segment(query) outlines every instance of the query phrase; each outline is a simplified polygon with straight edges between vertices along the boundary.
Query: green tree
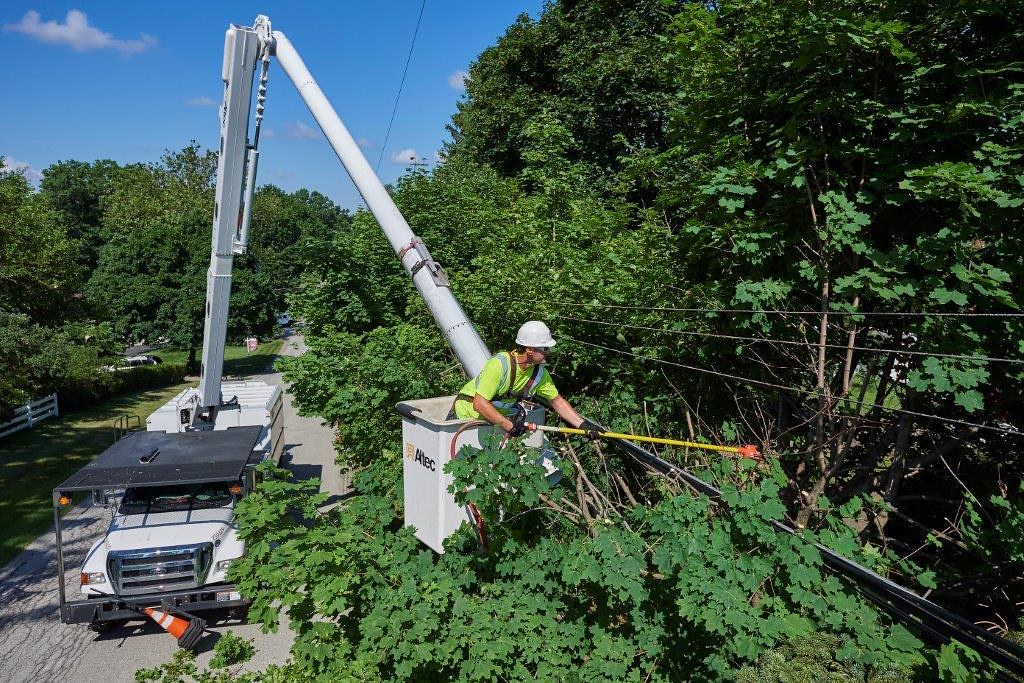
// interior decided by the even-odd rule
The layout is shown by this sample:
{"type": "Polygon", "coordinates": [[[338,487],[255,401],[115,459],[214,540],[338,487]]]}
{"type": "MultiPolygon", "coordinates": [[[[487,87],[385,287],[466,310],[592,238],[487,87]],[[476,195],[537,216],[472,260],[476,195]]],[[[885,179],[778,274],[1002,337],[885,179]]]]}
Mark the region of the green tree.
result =
{"type": "Polygon", "coordinates": [[[865,533],[886,542],[889,519],[924,516],[924,529],[942,523],[940,510],[903,501],[934,491],[904,485],[906,474],[926,468],[948,477],[943,459],[988,473],[987,488],[997,480],[996,466],[1018,467],[992,448],[991,431],[877,408],[882,405],[994,427],[1017,424],[1020,373],[1015,366],[996,365],[976,357],[1019,358],[1024,331],[1019,317],[973,319],[901,315],[924,311],[952,313],[1013,313],[1021,310],[1021,245],[1016,215],[1024,200],[1021,170],[1020,8],[1011,3],[986,3],[965,13],[955,4],[890,3],[876,8],[836,1],[811,14],[787,3],[738,2],[686,7],[673,21],[671,57],[680,91],[670,128],[673,144],[658,155],[641,154],[632,162],[637,176],[662,178],[659,203],[682,238],[676,258],[695,282],[713,266],[718,278],[704,286],[718,307],[820,310],[821,315],[794,320],[778,316],[721,321],[718,331],[810,342],[804,355],[764,346],[760,356],[726,346],[708,356],[739,374],[796,388],[787,392],[750,388],[751,394],[783,423],[763,437],[791,455],[798,525],[809,524],[823,495],[839,503],[866,492],[883,500],[865,533]],[[826,315],[862,311],[890,316],[826,315]]]}
{"type": "MultiPolygon", "coordinates": [[[[167,152],[159,164],[128,166],[116,175],[104,215],[104,228],[107,239],[100,252],[99,262],[86,285],[88,300],[108,317],[117,333],[127,341],[152,341],[165,336],[175,345],[189,350],[189,362],[192,366],[203,335],[206,276],[210,258],[213,200],[213,181],[216,157],[212,152],[202,152],[194,143],[179,152],[167,152]]],[[[274,326],[273,286],[267,274],[259,272],[255,259],[250,255],[235,258],[228,332],[236,338],[250,334],[269,334],[274,326]]]]}
{"type": "Polygon", "coordinates": [[[665,141],[666,124],[674,91],[673,75],[659,38],[671,20],[673,3],[657,0],[623,3],[612,0],[581,2],[575,0],[550,4],[536,21],[523,14],[492,47],[485,49],[471,66],[466,99],[461,102],[451,125],[454,141],[449,151],[453,154],[467,154],[479,162],[491,165],[505,175],[516,175],[526,164],[521,148],[528,123],[545,109],[564,123],[577,143],[571,151],[571,159],[582,164],[598,183],[612,183],[619,158],[634,147],[659,149],[665,141]]]}
{"type": "Polygon", "coordinates": [[[193,142],[181,150],[165,152],[158,164],[130,164],[116,174],[112,189],[103,210],[103,229],[106,237],[130,231],[151,221],[178,215],[189,210],[203,211],[212,217],[214,200],[213,192],[217,163],[216,153],[211,150],[203,150],[197,143],[193,142]]]}
{"type": "Polygon", "coordinates": [[[28,314],[33,321],[44,322],[58,321],[73,305],[71,295],[78,276],[71,241],[57,217],[39,194],[34,192],[22,173],[11,171],[0,165],[0,309],[28,314]]]}
{"type": "Polygon", "coordinates": [[[174,345],[194,351],[201,342],[204,322],[205,276],[209,260],[209,244],[206,238],[210,230],[205,214],[195,211],[176,217],[155,219],[131,231],[115,235],[103,246],[98,266],[88,283],[86,291],[90,301],[107,315],[118,332],[129,342],[153,341],[166,335],[174,345]]]}
{"type": "Polygon", "coordinates": [[[77,261],[85,277],[97,266],[98,253],[103,241],[101,232],[104,204],[112,189],[114,176],[119,170],[118,164],[110,160],[98,160],[93,163],[69,160],[56,162],[44,170],[40,190],[66,230],[70,239],[74,240],[74,249],[77,254],[77,261]]]}
{"type": "Polygon", "coordinates": [[[273,300],[267,303],[277,312],[286,309],[286,295],[297,287],[300,277],[323,256],[324,250],[335,234],[346,229],[351,221],[350,215],[321,194],[303,189],[289,194],[272,185],[263,185],[255,194],[250,233],[250,253],[260,272],[270,282],[273,292],[273,300]]]}

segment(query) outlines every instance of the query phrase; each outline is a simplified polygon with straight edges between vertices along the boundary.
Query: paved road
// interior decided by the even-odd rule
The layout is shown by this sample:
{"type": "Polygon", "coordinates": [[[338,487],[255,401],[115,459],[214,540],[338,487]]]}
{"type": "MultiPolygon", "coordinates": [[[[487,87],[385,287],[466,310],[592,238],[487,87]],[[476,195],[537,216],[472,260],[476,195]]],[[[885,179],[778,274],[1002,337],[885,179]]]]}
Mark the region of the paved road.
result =
{"type": "MultiPolygon", "coordinates": [[[[175,640],[151,622],[133,622],[98,635],[81,624],[64,625],[59,621],[54,538],[51,531],[37,539],[0,572],[0,680],[19,682],[104,680],[108,682],[133,681],[136,669],[155,666],[169,660],[176,648],[175,640]]],[[[335,465],[331,434],[320,420],[298,416],[286,392],[284,409],[286,454],[282,457],[297,478],[322,477],[321,489],[340,497],[348,490],[348,482],[335,465]]],[[[253,670],[286,660],[292,638],[290,629],[283,622],[277,634],[261,634],[258,625],[228,621],[214,624],[199,646],[199,664],[208,663],[214,642],[225,629],[256,641],[257,655],[240,670],[253,670]]],[[[65,562],[70,576],[68,596],[74,596],[78,591],[76,571],[86,551],[107,526],[107,513],[101,508],[79,507],[65,516],[65,562]]],[[[286,341],[282,354],[299,356],[305,349],[302,337],[295,336],[286,341]]],[[[270,373],[258,377],[281,385],[280,374],[270,373]]]]}

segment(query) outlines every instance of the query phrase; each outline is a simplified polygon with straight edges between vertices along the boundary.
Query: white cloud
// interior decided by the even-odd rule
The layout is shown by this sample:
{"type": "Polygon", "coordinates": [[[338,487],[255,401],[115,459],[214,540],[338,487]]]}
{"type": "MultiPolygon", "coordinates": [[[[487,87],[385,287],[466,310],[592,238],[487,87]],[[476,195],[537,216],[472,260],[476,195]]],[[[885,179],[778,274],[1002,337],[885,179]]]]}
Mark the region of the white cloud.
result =
{"type": "Polygon", "coordinates": [[[393,153],[389,159],[394,163],[407,165],[413,163],[418,160],[418,155],[415,149],[411,148],[407,148],[393,153]]]}
{"type": "Polygon", "coordinates": [[[275,129],[261,127],[260,134],[262,138],[268,139],[272,139],[276,138],[277,134],[275,129]]]}
{"type": "Polygon", "coordinates": [[[191,98],[186,101],[186,104],[193,107],[216,107],[220,104],[214,99],[204,95],[202,96],[191,98]]]}
{"type": "Polygon", "coordinates": [[[286,136],[292,139],[309,140],[317,139],[320,135],[318,131],[300,121],[295,123],[285,123],[285,132],[286,136]]]}
{"type": "Polygon", "coordinates": [[[361,137],[356,139],[357,145],[364,149],[368,149],[373,146],[371,142],[365,137],[361,137]]]}
{"type": "Polygon", "coordinates": [[[450,87],[458,91],[465,91],[466,87],[465,84],[469,77],[469,73],[463,70],[459,70],[448,77],[448,83],[450,87]]]}
{"type": "Polygon", "coordinates": [[[156,46],[157,38],[141,32],[139,38],[130,40],[118,39],[94,26],[89,25],[86,13],[73,9],[67,12],[64,23],[56,20],[41,22],[39,12],[29,10],[17,24],[4,24],[4,31],[22,33],[45,43],[69,45],[73,50],[80,52],[99,49],[114,49],[125,55],[137,54],[156,46]]]}
{"type": "Polygon", "coordinates": [[[12,171],[17,172],[22,172],[28,181],[34,183],[39,183],[44,175],[41,172],[34,168],[28,163],[14,159],[8,156],[0,157],[3,165],[3,171],[8,172],[12,171]]]}

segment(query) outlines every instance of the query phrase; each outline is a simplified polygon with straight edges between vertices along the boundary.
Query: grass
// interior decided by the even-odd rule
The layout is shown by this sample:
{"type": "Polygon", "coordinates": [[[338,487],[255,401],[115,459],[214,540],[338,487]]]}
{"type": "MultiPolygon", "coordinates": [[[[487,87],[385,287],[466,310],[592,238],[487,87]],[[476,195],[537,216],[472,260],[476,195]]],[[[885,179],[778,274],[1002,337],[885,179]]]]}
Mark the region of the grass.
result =
{"type": "MultiPolygon", "coordinates": [[[[113,443],[113,421],[121,415],[138,415],[144,423],[146,417],[173,396],[194,383],[184,383],[172,386],[131,391],[112,397],[98,406],[45,421],[36,426],[0,440],[0,519],[4,520],[4,531],[0,537],[0,567],[10,561],[29,543],[49,528],[52,523],[51,490],[113,443]]],[[[224,374],[252,374],[265,371],[273,361],[282,344],[280,339],[261,345],[253,354],[246,354],[244,347],[229,347],[224,374]]],[[[183,362],[188,352],[162,351],[165,362],[183,362]]]]}
{"type": "MultiPolygon", "coordinates": [[[[862,405],[852,403],[848,404],[850,411],[855,414],[863,415],[868,413],[877,400],[877,391],[879,387],[880,379],[877,375],[866,379],[861,375],[855,374],[851,379],[849,397],[855,399],[859,397],[860,392],[866,380],[867,386],[862,405]]],[[[897,409],[901,408],[901,400],[891,386],[882,404],[886,408],[897,409]]]]}
{"type": "MultiPolygon", "coordinates": [[[[264,372],[276,358],[284,341],[276,339],[260,344],[254,352],[249,353],[244,345],[229,345],[225,347],[224,376],[245,375],[264,372]]],[[[166,363],[177,363],[184,364],[188,357],[188,351],[181,349],[163,349],[147,353],[159,357],[166,363]]],[[[197,353],[197,362],[201,358],[201,348],[197,353]]]]}

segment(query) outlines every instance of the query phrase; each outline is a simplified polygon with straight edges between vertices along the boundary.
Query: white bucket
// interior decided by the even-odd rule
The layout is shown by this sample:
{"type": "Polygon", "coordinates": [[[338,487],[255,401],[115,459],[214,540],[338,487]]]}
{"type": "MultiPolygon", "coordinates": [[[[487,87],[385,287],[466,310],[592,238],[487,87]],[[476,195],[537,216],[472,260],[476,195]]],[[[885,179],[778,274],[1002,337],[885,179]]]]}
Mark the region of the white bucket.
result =
{"type": "MultiPolygon", "coordinates": [[[[467,508],[456,504],[454,494],[447,492],[453,478],[442,470],[450,458],[452,439],[470,420],[446,419],[454,400],[454,395],[401,402],[396,407],[402,416],[403,468],[405,518],[404,525],[414,527],[416,537],[436,552],[443,553],[443,541],[458,529],[463,522],[473,523],[467,508]]],[[[457,435],[456,454],[466,444],[480,449],[480,439],[484,435],[498,431],[496,427],[488,425],[469,428],[457,435]]],[[[537,431],[524,438],[524,445],[541,450],[546,444],[544,433],[537,431]]],[[[527,421],[543,424],[545,411],[541,406],[528,411],[527,421]]],[[[549,476],[557,477],[558,471],[546,457],[544,464],[549,476]]]]}

